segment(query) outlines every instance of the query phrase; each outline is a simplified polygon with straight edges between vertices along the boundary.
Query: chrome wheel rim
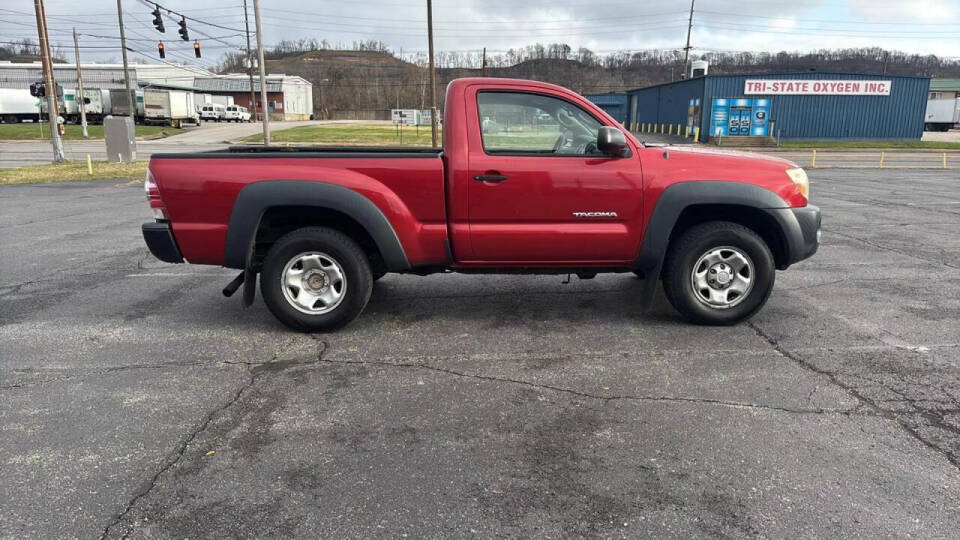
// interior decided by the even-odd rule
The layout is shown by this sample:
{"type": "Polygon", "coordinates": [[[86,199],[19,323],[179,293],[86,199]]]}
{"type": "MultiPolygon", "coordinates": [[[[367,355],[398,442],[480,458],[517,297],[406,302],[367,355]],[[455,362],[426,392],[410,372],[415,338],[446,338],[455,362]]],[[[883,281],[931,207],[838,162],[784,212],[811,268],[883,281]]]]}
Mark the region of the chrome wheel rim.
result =
{"type": "Polygon", "coordinates": [[[305,252],[292,257],[285,266],[280,278],[280,284],[287,302],[298,311],[312,315],[318,315],[328,313],[333,310],[342,302],[347,290],[347,281],[342,267],[338,261],[329,255],[321,252],[305,252]]]}
{"type": "Polygon", "coordinates": [[[716,309],[729,309],[741,303],[751,292],[755,278],[754,264],[748,255],[740,249],[730,246],[720,246],[706,251],[697,261],[691,274],[691,283],[694,294],[698,301],[707,306],[716,309]]]}

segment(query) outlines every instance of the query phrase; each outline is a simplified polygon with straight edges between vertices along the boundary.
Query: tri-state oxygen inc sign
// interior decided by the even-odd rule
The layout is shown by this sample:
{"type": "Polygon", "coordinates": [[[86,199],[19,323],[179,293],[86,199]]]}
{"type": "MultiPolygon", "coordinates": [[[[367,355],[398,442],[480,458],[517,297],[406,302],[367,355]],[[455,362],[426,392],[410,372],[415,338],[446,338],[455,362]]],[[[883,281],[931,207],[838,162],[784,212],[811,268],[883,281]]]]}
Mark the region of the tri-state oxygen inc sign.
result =
{"type": "Polygon", "coordinates": [[[790,79],[786,80],[766,79],[747,79],[745,83],[744,95],[837,95],[860,96],[889,96],[892,84],[891,80],[804,80],[790,79]]]}

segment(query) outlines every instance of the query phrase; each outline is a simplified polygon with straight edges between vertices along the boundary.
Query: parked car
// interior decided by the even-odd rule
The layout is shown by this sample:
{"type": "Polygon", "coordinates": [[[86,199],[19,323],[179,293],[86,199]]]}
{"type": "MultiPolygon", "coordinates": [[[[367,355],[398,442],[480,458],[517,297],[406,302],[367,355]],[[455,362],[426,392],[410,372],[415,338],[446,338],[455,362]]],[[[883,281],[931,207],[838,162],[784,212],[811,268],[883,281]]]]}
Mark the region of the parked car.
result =
{"type": "Polygon", "coordinates": [[[147,196],[156,220],[142,226],[149,250],[162,261],[225,266],[243,271],[223,290],[227,296],[244,286],[244,305],[252,303],[259,273],[261,296],[274,315],[289,327],[302,331],[331,330],[352,321],[364,309],[375,281],[389,272],[423,275],[443,272],[576,274],[583,280],[602,272],[632,272],[646,279],[637,304],[649,308],[660,280],[670,304],[694,323],[732,324],[750,317],[764,305],[774,286],[775,272],[815,254],[820,242],[820,209],[808,204],[809,186],[805,171],[782,157],[642,144],[592,102],[562,87],[534,81],[471,77],[451,82],[447,89],[443,149],[304,148],[249,146],[202,153],[152,154],[146,178],[147,196]],[[556,129],[533,129],[538,109],[552,116],[556,129]],[[481,131],[481,118],[495,115],[502,129],[494,134],[481,131]]]}
{"type": "Polygon", "coordinates": [[[224,121],[243,122],[250,122],[251,118],[250,114],[245,107],[234,105],[225,107],[224,116],[224,121]]]}
{"type": "Polygon", "coordinates": [[[200,107],[200,119],[203,121],[214,121],[218,122],[225,119],[225,107],[221,105],[209,103],[211,104],[205,104],[200,107]]]}

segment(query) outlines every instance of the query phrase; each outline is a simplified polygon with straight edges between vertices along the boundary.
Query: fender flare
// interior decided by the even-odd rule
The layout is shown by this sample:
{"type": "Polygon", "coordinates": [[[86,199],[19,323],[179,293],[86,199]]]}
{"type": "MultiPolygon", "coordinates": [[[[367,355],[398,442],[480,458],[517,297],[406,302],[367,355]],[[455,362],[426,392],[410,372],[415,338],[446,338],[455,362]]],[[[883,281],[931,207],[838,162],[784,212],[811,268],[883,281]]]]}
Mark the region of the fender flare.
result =
{"type": "Polygon", "coordinates": [[[264,214],[269,208],[279,206],[304,206],[331,209],[345,214],[363,226],[373,239],[388,270],[400,272],[411,268],[405,252],[390,222],[379,208],[370,200],[357,192],[342,186],[325,182],[307,181],[271,180],[252,183],[242,188],[236,198],[231,213],[225,242],[224,267],[242,269],[247,268],[253,249],[256,234],[264,214]]]}
{"type": "MultiPolygon", "coordinates": [[[[766,211],[782,228],[791,224],[782,222],[784,213],[792,217],[789,204],[774,192],[756,185],[729,181],[702,180],[678,183],[668,186],[661,194],[647,224],[638,255],[634,263],[634,269],[644,274],[645,282],[642,300],[643,307],[647,309],[651,305],[673,229],[681,214],[688,206],[711,204],[744,206],[766,211]]],[[[799,225],[793,223],[794,227],[799,231],[799,225]]]]}

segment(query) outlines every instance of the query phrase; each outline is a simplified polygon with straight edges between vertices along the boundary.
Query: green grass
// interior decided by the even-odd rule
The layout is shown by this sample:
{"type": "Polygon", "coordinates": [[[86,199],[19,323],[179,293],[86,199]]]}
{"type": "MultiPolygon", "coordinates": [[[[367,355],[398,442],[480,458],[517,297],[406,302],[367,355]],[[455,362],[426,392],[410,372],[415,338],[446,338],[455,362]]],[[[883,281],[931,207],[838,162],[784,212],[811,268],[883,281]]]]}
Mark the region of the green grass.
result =
{"type": "MultiPolygon", "coordinates": [[[[329,125],[304,126],[280,130],[271,132],[271,143],[306,143],[340,145],[382,146],[431,146],[431,126],[419,126],[419,136],[417,127],[403,126],[402,142],[397,128],[391,125],[373,124],[327,124],[329,125]]],[[[263,142],[263,133],[256,135],[249,136],[241,140],[247,142],[263,142]]]]}
{"type": "MultiPolygon", "coordinates": [[[[49,125],[45,123],[41,124],[33,123],[29,124],[0,124],[0,140],[38,140],[43,139],[50,140],[49,125]]],[[[173,135],[181,132],[184,130],[165,126],[158,126],[136,125],[135,132],[137,137],[153,136],[162,134],[173,135]]],[[[65,125],[66,131],[63,140],[82,140],[82,127],[78,125],[65,125]]],[[[90,139],[103,139],[103,125],[88,125],[88,134],[90,139]]]]}
{"type": "Polygon", "coordinates": [[[7,169],[0,169],[0,185],[32,183],[43,183],[114,179],[128,179],[139,180],[144,178],[148,164],[147,160],[133,163],[117,163],[93,162],[93,175],[89,174],[86,162],[70,162],[62,164],[55,164],[7,169]]]}
{"type": "Polygon", "coordinates": [[[910,149],[943,150],[960,150],[960,142],[927,141],[909,140],[880,141],[872,140],[856,140],[828,141],[813,140],[809,141],[782,141],[781,148],[786,149],[910,149]]]}

